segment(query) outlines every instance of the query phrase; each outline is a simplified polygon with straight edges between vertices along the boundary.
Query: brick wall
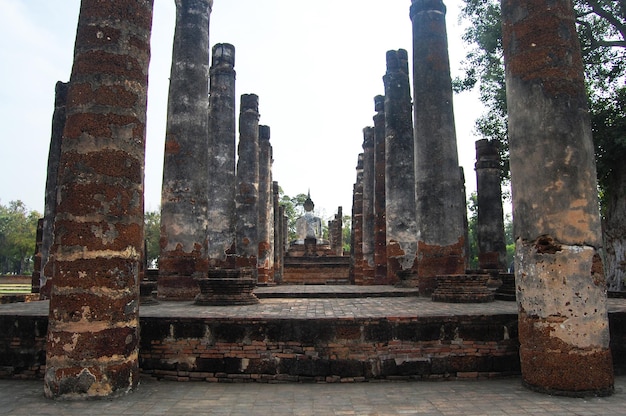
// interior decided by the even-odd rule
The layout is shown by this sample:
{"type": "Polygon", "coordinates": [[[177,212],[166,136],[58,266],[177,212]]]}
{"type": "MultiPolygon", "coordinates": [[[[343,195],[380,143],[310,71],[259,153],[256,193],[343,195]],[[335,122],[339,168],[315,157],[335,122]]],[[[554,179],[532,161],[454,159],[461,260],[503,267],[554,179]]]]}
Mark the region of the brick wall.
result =
{"type": "MultiPolygon", "coordinates": [[[[140,365],[144,373],[159,378],[184,381],[198,380],[228,382],[257,381],[261,382],[306,381],[346,382],[376,379],[423,379],[495,377],[519,373],[517,329],[517,315],[495,316],[459,316],[432,318],[407,318],[319,320],[281,320],[141,318],[140,365]]],[[[2,315],[0,319],[0,378],[42,378],[45,371],[45,339],[47,328],[47,317],[2,315]]],[[[611,343],[616,374],[625,374],[626,361],[622,359],[626,343],[626,312],[610,313],[611,343]]]]}

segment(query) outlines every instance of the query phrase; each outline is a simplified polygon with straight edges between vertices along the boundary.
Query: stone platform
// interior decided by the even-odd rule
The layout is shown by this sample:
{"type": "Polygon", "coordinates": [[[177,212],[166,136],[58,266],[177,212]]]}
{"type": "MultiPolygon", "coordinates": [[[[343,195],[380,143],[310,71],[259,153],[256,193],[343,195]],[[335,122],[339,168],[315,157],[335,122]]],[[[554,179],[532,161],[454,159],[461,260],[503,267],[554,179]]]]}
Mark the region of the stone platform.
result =
{"type": "MultiPolygon", "coordinates": [[[[311,294],[318,290],[334,298],[271,297],[288,288],[279,286],[256,289],[260,304],[233,306],[197,306],[190,302],[164,302],[140,308],[141,341],[140,362],[143,373],[161,379],[184,381],[195,380],[230,382],[291,382],[320,381],[324,382],[410,379],[448,379],[500,377],[519,373],[516,302],[496,301],[485,304],[448,304],[417,297],[409,290],[405,296],[398,296],[399,289],[387,287],[390,296],[384,296],[385,289],[349,286],[290,286],[288,292],[303,289],[311,294]]],[[[41,378],[45,368],[44,355],[48,301],[37,302],[0,305],[0,376],[6,378],[41,378]]],[[[609,299],[612,343],[616,373],[622,374],[626,367],[626,299],[609,299]]]]}

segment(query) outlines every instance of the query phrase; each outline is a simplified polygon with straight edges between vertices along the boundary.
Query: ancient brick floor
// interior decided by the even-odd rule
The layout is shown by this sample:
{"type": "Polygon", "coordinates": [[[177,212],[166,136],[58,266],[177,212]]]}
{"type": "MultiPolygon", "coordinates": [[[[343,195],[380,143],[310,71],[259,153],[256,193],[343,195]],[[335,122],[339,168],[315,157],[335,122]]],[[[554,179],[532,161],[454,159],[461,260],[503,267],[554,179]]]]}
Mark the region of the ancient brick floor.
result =
{"type": "Polygon", "coordinates": [[[477,381],[354,383],[348,384],[274,384],[248,383],[224,384],[193,382],[188,383],[143,379],[137,391],[120,398],[95,401],[74,402],[52,401],[43,397],[43,381],[30,381],[0,380],[0,414],[13,415],[267,415],[279,416],[332,415],[420,415],[461,416],[495,415],[510,416],[543,415],[559,416],[622,415],[626,414],[626,376],[616,377],[616,393],[611,397],[580,399],[548,396],[530,391],[522,387],[519,378],[477,381]]]}
{"type": "MultiPolygon", "coordinates": [[[[322,286],[281,286],[277,287],[256,288],[255,292],[261,299],[259,304],[240,306],[196,306],[190,301],[162,301],[156,305],[145,305],[140,307],[140,315],[148,317],[253,318],[317,319],[321,318],[384,317],[477,315],[517,314],[516,302],[498,301],[487,303],[467,304],[432,302],[429,298],[410,296],[412,291],[388,287],[322,286]],[[316,293],[323,297],[296,297],[300,291],[311,296],[316,293]],[[276,298],[267,295],[281,291],[281,296],[293,296],[276,298]],[[383,297],[385,291],[389,291],[391,297],[383,297]],[[354,297],[355,292],[362,297],[354,297]],[[409,296],[398,296],[403,293],[409,296]]],[[[48,316],[48,301],[41,302],[19,303],[0,305],[0,315],[48,316]]],[[[609,312],[626,311],[626,299],[608,299],[609,312]]]]}

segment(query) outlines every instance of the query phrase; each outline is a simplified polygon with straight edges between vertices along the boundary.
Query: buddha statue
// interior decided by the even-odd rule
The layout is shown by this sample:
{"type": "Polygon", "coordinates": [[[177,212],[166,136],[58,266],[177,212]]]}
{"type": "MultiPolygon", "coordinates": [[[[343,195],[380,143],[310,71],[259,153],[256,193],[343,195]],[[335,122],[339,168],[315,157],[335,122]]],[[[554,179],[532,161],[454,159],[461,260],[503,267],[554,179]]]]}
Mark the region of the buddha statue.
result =
{"type": "Polygon", "coordinates": [[[303,205],[305,212],[304,216],[301,217],[296,220],[296,229],[298,240],[304,242],[305,239],[310,238],[320,239],[322,235],[322,226],[321,219],[313,215],[314,203],[310,198],[310,194],[309,194],[303,205]]]}

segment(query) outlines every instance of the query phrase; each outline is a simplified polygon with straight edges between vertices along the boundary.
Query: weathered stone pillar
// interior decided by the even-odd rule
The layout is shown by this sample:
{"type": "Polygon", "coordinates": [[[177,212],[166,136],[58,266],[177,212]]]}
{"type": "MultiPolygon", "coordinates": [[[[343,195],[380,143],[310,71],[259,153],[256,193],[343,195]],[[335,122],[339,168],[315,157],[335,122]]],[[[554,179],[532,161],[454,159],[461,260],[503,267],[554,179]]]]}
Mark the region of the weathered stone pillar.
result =
{"type": "Polygon", "coordinates": [[[613,373],[610,349],[605,281],[598,251],[602,242],[598,207],[594,151],[584,82],[583,65],[575,27],[575,17],[570,0],[557,0],[550,3],[538,0],[502,0],[503,33],[509,125],[510,160],[516,245],[515,268],[519,321],[520,356],[523,382],[530,388],[550,393],[580,396],[587,395],[607,395],[613,392],[613,373]]]}
{"type": "Polygon", "coordinates": [[[258,284],[267,284],[273,281],[272,263],[273,255],[271,248],[271,222],[270,215],[273,219],[271,208],[272,200],[271,177],[271,167],[272,153],[270,141],[270,127],[262,125],[259,128],[259,154],[258,217],[257,229],[258,233],[258,247],[257,262],[258,284]]]}
{"type": "Polygon", "coordinates": [[[376,113],[373,118],[374,124],[374,169],[375,173],[374,178],[374,213],[375,217],[374,236],[375,246],[374,250],[375,276],[375,283],[382,284],[388,282],[387,273],[386,232],[386,211],[385,188],[385,129],[384,96],[379,95],[374,98],[376,113]]]}
{"type": "Polygon", "coordinates": [[[44,217],[42,232],[41,255],[41,265],[39,287],[40,299],[48,299],[50,295],[51,283],[53,272],[52,261],[48,267],[48,262],[50,258],[50,250],[53,244],[54,238],[54,221],[56,213],[57,201],[57,191],[59,164],[61,153],[61,146],[66,117],[66,112],[67,94],[69,83],[65,83],[58,81],[55,87],[55,106],[52,119],[51,137],[48,158],[45,194],[44,217]]]}
{"type": "Polygon", "coordinates": [[[161,202],[161,227],[158,290],[158,297],[162,299],[181,300],[192,300],[199,290],[194,278],[205,277],[208,270],[207,238],[208,178],[208,85],[209,63],[209,18],[213,0],[176,0],[176,25],[173,45],[169,92],[161,202]]]}
{"type": "Polygon", "coordinates": [[[282,280],[282,254],[283,256],[282,247],[282,216],[280,208],[279,195],[280,188],[277,181],[272,181],[272,194],[273,198],[272,202],[273,208],[273,247],[274,263],[273,267],[274,273],[274,282],[279,284],[282,280]]]}
{"type": "Polygon", "coordinates": [[[353,188],[352,230],[353,234],[352,239],[352,271],[351,276],[353,284],[359,285],[363,285],[363,228],[363,200],[362,196],[363,188],[363,154],[358,154],[358,160],[356,170],[357,174],[356,181],[353,188]]]}
{"type": "Polygon", "coordinates": [[[342,206],[339,206],[337,212],[333,221],[333,228],[332,232],[334,236],[333,235],[332,249],[336,256],[343,256],[343,213],[342,206]]]}
{"type": "Polygon", "coordinates": [[[475,167],[477,182],[477,197],[478,207],[477,228],[478,252],[479,268],[484,269],[493,269],[506,270],[506,248],[504,228],[504,216],[502,203],[501,182],[501,171],[499,147],[497,142],[483,139],[476,141],[476,160],[475,167]]]}
{"type": "Polygon", "coordinates": [[[42,266],[42,259],[41,252],[43,233],[43,229],[44,219],[40,217],[37,222],[36,235],[35,247],[33,259],[33,272],[31,275],[31,293],[40,293],[40,282],[42,266]]]}
{"type": "Polygon", "coordinates": [[[245,94],[241,96],[239,124],[239,135],[237,170],[236,209],[236,267],[240,268],[244,267],[254,269],[254,275],[256,279],[258,240],[257,223],[258,219],[259,175],[259,127],[258,96],[254,94],[245,94]]]}
{"type": "Polygon", "coordinates": [[[216,44],[212,50],[212,63],[210,71],[209,119],[208,198],[207,222],[208,254],[209,267],[234,269],[235,221],[235,194],[236,186],[235,163],[236,125],[235,102],[235,49],[233,45],[227,44],[216,44]]]}
{"type": "Polygon", "coordinates": [[[397,283],[400,278],[408,280],[414,273],[418,234],[415,217],[415,182],[412,110],[408,69],[408,58],[406,50],[388,51],[386,55],[387,71],[383,78],[385,89],[385,138],[386,168],[385,176],[387,269],[388,283],[397,283]]]}
{"type": "Polygon", "coordinates": [[[421,291],[427,294],[432,292],[436,285],[435,276],[440,275],[460,274],[465,272],[466,260],[464,233],[464,199],[460,193],[460,183],[450,70],[445,17],[446,8],[441,0],[412,0],[410,12],[413,30],[413,72],[415,128],[415,164],[417,224],[420,234],[418,246],[418,272],[421,291]]]}
{"type": "Polygon", "coordinates": [[[362,145],[363,149],[363,192],[362,196],[363,200],[362,224],[363,254],[363,284],[370,285],[374,283],[375,267],[374,259],[375,245],[374,216],[374,131],[374,127],[365,127],[363,131],[364,140],[362,145]]]}
{"type": "Polygon", "coordinates": [[[58,182],[58,199],[53,246],[51,252],[54,257],[54,273],[51,294],[46,351],[45,395],[49,398],[76,399],[117,396],[133,391],[139,379],[138,358],[138,306],[139,292],[138,271],[143,243],[143,184],[148,70],[152,16],[152,0],[110,0],[104,8],[99,0],[82,0],[75,44],[74,58],[66,109],[67,118],[63,135],[58,182]]]}

